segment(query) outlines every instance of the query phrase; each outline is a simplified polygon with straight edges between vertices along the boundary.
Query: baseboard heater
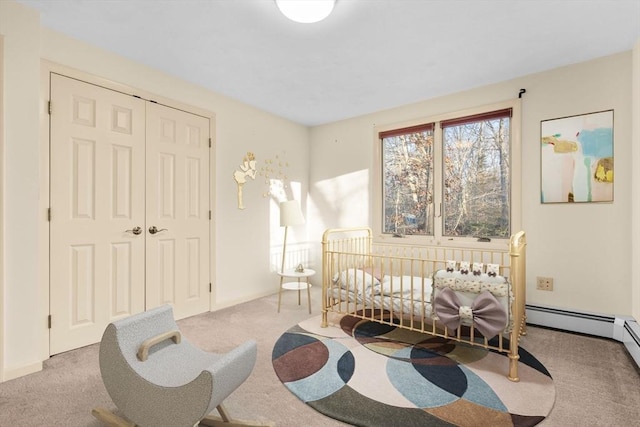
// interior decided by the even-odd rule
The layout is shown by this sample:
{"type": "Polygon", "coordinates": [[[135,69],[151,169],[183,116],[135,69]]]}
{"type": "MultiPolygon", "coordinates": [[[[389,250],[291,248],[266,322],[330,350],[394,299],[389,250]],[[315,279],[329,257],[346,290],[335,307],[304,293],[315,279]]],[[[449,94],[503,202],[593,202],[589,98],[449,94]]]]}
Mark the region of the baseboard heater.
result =
{"type": "Polygon", "coordinates": [[[613,339],[623,343],[636,364],[640,367],[640,325],[631,317],[606,315],[591,313],[579,312],[551,307],[531,305],[526,304],[527,323],[529,324],[585,334],[613,339]]]}

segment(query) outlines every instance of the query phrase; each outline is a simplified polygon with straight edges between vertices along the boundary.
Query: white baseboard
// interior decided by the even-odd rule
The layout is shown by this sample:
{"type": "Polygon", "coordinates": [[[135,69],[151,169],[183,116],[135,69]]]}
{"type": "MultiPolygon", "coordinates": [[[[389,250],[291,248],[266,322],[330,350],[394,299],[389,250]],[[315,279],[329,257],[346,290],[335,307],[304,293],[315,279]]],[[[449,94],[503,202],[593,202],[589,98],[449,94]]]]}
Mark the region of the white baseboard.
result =
{"type": "Polygon", "coordinates": [[[37,362],[31,364],[18,367],[5,369],[2,376],[3,381],[7,381],[21,377],[30,374],[41,371],[43,368],[43,362],[37,362]]]}
{"type": "Polygon", "coordinates": [[[615,316],[611,316],[580,312],[544,306],[526,305],[527,323],[558,329],[604,337],[613,339],[615,316]]]}
{"type": "Polygon", "coordinates": [[[212,306],[210,311],[212,312],[240,304],[248,302],[264,297],[275,294],[272,288],[271,290],[265,291],[240,298],[223,301],[215,302],[212,306]]]}
{"type": "Polygon", "coordinates": [[[633,320],[626,320],[624,325],[623,332],[622,341],[627,349],[632,358],[635,360],[636,364],[640,367],[640,326],[636,321],[632,319],[633,320]]]}
{"type": "Polygon", "coordinates": [[[640,325],[631,317],[606,315],[591,313],[580,312],[544,306],[526,305],[527,324],[535,325],[613,339],[624,343],[625,347],[636,363],[640,368],[640,325]]]}

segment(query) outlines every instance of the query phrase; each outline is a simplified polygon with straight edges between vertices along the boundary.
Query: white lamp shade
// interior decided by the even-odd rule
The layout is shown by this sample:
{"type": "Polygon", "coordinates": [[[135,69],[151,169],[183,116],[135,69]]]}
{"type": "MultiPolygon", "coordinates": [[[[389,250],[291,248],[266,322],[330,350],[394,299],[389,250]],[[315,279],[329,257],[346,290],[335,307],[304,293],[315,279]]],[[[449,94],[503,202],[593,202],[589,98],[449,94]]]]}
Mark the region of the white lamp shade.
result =
{"type": "Polygon", "coordinates": [[[303,23],[311,23],[318,22],[326,18],[332,11],[336,0],[276,0],[276,3],[281,12],[288,18],[296,22],[303,23]]]}
{"type": "Polygon", "coordinates": [[[280,203],[280,226],[291,226],[304,224],[305,220],[301,211],[300,206],[297,200],[288,200],[280,203]]]}

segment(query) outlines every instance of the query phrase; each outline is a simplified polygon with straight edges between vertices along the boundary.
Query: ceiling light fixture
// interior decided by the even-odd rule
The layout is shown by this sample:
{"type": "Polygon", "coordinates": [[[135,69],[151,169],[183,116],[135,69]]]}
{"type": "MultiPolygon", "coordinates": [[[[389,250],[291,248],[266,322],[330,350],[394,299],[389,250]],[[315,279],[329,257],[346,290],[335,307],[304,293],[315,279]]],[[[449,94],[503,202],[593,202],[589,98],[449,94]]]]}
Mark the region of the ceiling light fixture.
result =
{"type": "Polygon", "coordinates": [[[332,11],[335,4],[335,0],[275,0],[278,7],[283,14],[291,20],[301,23],[313,23],[318,22],[326,18],[332,11]]]}

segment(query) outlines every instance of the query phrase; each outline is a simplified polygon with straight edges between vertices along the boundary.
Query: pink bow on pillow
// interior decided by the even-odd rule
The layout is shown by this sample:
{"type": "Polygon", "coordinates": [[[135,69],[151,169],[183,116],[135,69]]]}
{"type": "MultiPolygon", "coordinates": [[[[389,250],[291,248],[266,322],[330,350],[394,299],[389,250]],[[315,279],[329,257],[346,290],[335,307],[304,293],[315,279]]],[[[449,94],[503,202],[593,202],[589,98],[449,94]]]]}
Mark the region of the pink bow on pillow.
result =
{"type": "Polygon", "coordinates": [[[458,328],[462,319],[467,319],[472,320],[475,327],[481,332],[483,336],[489,339],[501,332],[505,328],[507,321],[507,314],[505,309],[495,297],[488,291],[484,291],[477,296],[473,302],[471,307],[461,305],[460,301],[454,291],[448,288],[443,288],[436,297],[434,303],[434,307],[439,319],[447,328],[454,329],[458,328]]]}

